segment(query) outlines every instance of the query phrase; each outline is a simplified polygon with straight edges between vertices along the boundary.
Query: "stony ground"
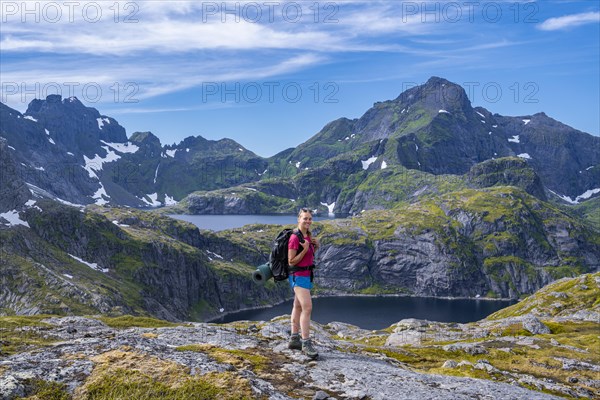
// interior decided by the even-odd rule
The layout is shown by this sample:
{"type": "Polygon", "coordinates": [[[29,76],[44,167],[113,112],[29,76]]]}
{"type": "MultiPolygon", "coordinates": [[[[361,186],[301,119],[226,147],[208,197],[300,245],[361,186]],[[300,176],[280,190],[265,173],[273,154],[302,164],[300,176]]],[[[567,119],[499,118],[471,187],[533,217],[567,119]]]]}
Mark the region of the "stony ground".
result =
{"type": "MultiPolygon", "coordinates": [[[[343,336],[373,337],[376,333],[341,324],[316,325],[315,337],[320,353],[319,361],[311,361],[299,352],[286,349],[287,325],[284,317],[265,323],[240,323],[223,326],[199,323],[173,327],[149,328],[136,327],[123,329],[111,328],[99,320],[80,317],[46,318],[40,321],[42,326],[22,328],[23,332],[34,333],[52,342],[3,358],[0,362],[0,388],[3,400],[32,395],[32,383],[41,380],[61,383],[63,391],[77,398],[91,398],[93,382],[117,370],[136,371],[157,381],[173,374],[170,370],[180,368],[190,376],[214,376],[226,374],[236,378],[240,391],[250,398],[284,399],[293,398],[408,399],[412,398],[433,399],[550,399],[554,396],[526,389],[516,384],[499,383],[487,380],[419,373],[398,361],[381,353],[366,351],[361,346],[341,340],[343,336]]],[[[397,340],[401,332],[416,332],[424,321],[406,321],[400,324],[404,329],[388,336],[388,340],[397,340]]],[[[474,368],[487,368],[492,366],[481,360],[474,368]]],[[[464,351],[474,351],[469,346],[464,351]]],[[[120,398],[116,391],[113,398],[120,398]]]]}
{"type": "Polygon", "coordinates": [[[223,325],[204,323],[176,324],[144,317],[0,317],[0,399],[18,398],[59,400],[78,399],[174,399],[329,399],[517,399],[600,398],[600,273],[558,281],[519,303],[478,322],[463,324],[406,319],[380,331],[364,330],[344,323],[314,324],[312,335],[320,353],[318,361],[311,361],[300,352],[287,349],[289,316],[277,317],[270,321],[243,321],[223,325]]]}

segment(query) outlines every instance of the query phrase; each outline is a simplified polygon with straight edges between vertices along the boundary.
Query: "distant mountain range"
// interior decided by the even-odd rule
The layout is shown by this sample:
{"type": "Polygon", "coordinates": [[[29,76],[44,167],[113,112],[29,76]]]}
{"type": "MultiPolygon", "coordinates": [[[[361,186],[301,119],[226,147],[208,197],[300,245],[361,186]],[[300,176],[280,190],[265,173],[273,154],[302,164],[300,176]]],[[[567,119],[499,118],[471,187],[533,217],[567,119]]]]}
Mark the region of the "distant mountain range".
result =
{"type": "Polygon", "coordinates": [[[322,293],[403,293],[415,295],[519,298],[558,278],[600,269],[600,138],[573,129],[542,114],[507,118],[470,105],[463,88],[441,78],[431,78],[426,84],[406,91],[396,99],[376,104],[359,119],[336,119],[306,142],[265,160],[230,139],[214,141],[192,136],[173,146],[163,145],[151,132],[135,132],[128,138],[119,123],[74,99],[51,96],[31,103],[24,115],[0,103],[0,314],[62,313],[66,314],[121,313],[147,314],[172,320],[205,319],[227,311],[276,303],[290,294],[282,285],[257,286],[249,279],[252,270],[267,259],[270,243],[280,227],[261,225],[217,233],[201,231],[189,224],[166,217],[160,213],[239,214],[294,213],[300,206],[356,216],[317,224],[314,228],[324,244],[318,254],[317,290],[322,293]],[[157,212],[138,211],[132,207],[158,207],[157,212]]]}
{"type": "Polygon", "coordinates": [[[216,141],[190,136],[175,146],[163,145],[151,132],[135,132],[128,139],[123,127],[114,119],[84,105],[76,98],[63,99],[57,95],[32,101],[24,115],[0,103],[1,136],[6,139],[6,148],[15,164],[13,168],[30,191],[72,204],[126,205],[135,207],[172,205],[194,192],[188,211],[200,213],[273,212],[295,209],[297,202],[325,210],[335,202],[335,212],[357,212],[366,208],[385,208],[386,204],[369,201],[369,194],[360,190],[377,171],[387,168],[426,173],[434,176],[466,174],[475,165],[484,161],[510,156],[523,158],[537,175],[548,198],[562,199],[565,203],[580,203],[600,193],[600,138],[573,129],[540,113],[530,116],[504,117],[481,108],[472,108],[464,90],[459,86],[443,79],[433,77],[426,84],[407,90],[394,100],[376,103],[361,118],[353,120],[342,118],[328,124],[307,142],[267,159],[258,156],[229,138],[216,141]],[[248,187],[278,200],[259,209],[235,199],[223,200],[230,207],[218,206],[220,194],[207,192],[251,183],[248,187]]]}

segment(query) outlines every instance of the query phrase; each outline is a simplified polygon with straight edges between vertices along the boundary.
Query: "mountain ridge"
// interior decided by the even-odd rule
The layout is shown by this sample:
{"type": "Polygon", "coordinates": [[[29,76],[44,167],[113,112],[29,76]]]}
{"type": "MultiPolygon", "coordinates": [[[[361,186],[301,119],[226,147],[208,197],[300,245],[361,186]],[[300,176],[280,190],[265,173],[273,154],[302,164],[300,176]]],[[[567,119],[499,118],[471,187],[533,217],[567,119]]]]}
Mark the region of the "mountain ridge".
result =
{"type": "MultiPolygon", "coordinates": [[[[24,115],[2,104],[0,108],[3,124],[0,134],[14,151],[15,168],[25,181],[69,203],[126,205],[135,207],[171,205],[195,191],[210,191],[271,178],[288,179],[310,169],[327,168],[328,162],[346,154],[346,159],[356,159],[353,172],[360,172],[357,156],[376,167],[397,165],[437,175],[465,175],[475,164],[496,158],[517,156],[526,160],[539,176],[548,198],[567,203],[584,201],[600,192],[600,138],[576,130],[552,119],[542,112],[529,116],[507,117],[492,113],[481,107],[472,107],[463,88],[442,78],[432,77],[424,84],[408,89],[394,99],[376,103],[358,119],[341,118],[326,124],[322,130],[297,147],[285,150],[270,158],[262,158],[230,139],[211,141],[198,136],[185,138],[177,144],[163,145],[153,133],[135,132],[128,137],[117,121],[83,104],[74,97],[63,99],[57,95],[50,95],[44,100],[33,100],[24,115]]],[[[313,194],[308,205],[316,209],[334,202],[334,191],[313,194]]],[[[348,179],[344,172],[339,179],[348,179]]],[[[299,187],[308,187],[300,181],[299,187]]]]}

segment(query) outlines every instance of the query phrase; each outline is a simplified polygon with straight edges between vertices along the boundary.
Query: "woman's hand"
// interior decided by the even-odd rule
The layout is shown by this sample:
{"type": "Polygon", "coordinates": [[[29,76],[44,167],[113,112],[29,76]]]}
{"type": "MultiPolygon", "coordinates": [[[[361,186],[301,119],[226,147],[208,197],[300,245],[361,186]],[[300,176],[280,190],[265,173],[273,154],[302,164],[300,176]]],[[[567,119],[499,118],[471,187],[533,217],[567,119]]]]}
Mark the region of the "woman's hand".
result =
{"type": "Polygon", "coordinates": [[[320,243],[318,239],[319,238],[313,237],[311,239],[311,243],[314,245],[315,249],[315,250],[319,248],[320,247],[320,243]]]}
{"type": "MultiPolygon", "coordinates": [[[[299,242],[299,244],[301,247],[301,252],[304,251],[304,252],[308,251],[309,247],[309,242],[305,240],[303,242],[299,242]]],[[[312,243],[312,240],[311,241],[312,243]]]]}

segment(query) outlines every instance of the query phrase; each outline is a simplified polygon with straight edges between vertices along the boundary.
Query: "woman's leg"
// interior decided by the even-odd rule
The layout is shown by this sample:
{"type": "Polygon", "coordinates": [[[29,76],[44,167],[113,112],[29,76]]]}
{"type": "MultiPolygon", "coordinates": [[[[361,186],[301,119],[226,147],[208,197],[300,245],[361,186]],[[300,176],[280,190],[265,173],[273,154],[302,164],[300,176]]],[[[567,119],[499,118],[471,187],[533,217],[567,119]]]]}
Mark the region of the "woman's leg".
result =
{"type": "Polygon", "coordinates": [[[296,286],[294,287],[295,297],[294,304],[294,308],[292,312],[292,326],[294,323],[294,311],[298,312],[302,339],[308,339],[310,336],[310,323],[312,308],[312,301],[311,297],[310,290],[296,286]],[[295,311],[299,309],[299,312],[295,311]]]}
{"type": "Polygon", "coordinates": [[[296,334],[299,332],[300,328],[300,317],[302,309],[299,301],[297,295],[295,295],[294,299],[292,312],[291,315],[291,332],[292,334],[296,334]]]}

